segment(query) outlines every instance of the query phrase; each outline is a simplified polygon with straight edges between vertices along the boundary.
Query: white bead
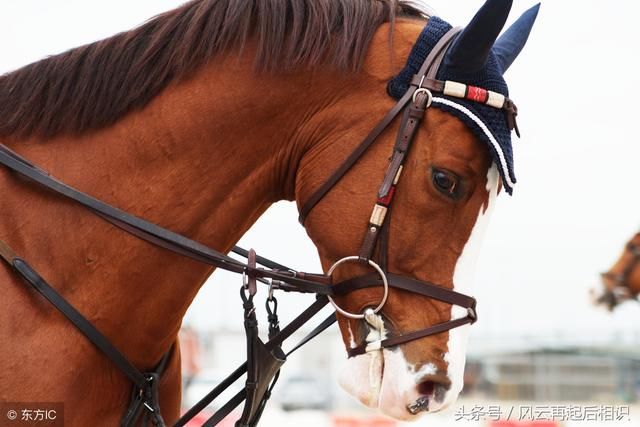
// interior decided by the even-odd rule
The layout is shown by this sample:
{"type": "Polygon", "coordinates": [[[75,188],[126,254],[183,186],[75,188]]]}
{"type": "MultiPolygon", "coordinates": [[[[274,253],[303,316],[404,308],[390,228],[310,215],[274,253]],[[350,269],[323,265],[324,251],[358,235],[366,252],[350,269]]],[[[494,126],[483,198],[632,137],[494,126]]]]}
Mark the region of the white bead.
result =
{"type": "Polygon", "coordinates": [[[444,94],[446,95],[461,98],[465,98],[466,94],[466,85],[461,83],[450,81],[445,81],[444,94]]]}
{"type": "Polygon", "coordinates": [[[387,208],[383,206],[376,204],[370,219],[370,223],[380,227],[380,225],[381,227],[387,212],[387,208]]]}
{"type": "Polygon", "coordinates": [[[495,108],[502,109],[504,105],[505,101],[505,96],[499,93],[491,91],[488,91],[488,98],[486,104],[490,106],[495,108]]]}

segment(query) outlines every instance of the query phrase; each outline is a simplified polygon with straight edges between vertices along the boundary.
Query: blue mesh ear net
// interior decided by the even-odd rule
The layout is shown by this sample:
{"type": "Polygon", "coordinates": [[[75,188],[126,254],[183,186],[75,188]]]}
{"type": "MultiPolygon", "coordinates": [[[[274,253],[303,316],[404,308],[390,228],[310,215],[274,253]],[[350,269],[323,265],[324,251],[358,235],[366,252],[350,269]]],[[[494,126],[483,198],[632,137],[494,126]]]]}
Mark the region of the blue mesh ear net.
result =
{"type": "MultiPolygon", "coordinates": [[[[437,98],[444,98],[466,109],[477,119],[481,120],[482,126],[473,117],[457,108],[434,100],[433,107],[442,109],[462,120],[474,133],[480,140],[486,143],[494,161],[498,166],[505,189],[511,195],[513,190],[512,185],[516,182],[514,167],[511,131],[507,123],[506,113],[502,110],[468,100],[446,96],[442,94],[433,94],[437,98]]],[[[411,79],[419,70],[426,57],[443,35],[453,27],[439,17],[431,17],[418,38],[404,67],[399,74],[388,83],[387,90],[390,96],[398,100],[409,88],[411,79]]],[[[469,73],[448,69],[445,60],[438,71],[437,78],[441,80],[451,80],[500,93],[508,97],[508,89],[495,54],[491,52],[486,63],[483,68],[473,73],[469,73]]]]}

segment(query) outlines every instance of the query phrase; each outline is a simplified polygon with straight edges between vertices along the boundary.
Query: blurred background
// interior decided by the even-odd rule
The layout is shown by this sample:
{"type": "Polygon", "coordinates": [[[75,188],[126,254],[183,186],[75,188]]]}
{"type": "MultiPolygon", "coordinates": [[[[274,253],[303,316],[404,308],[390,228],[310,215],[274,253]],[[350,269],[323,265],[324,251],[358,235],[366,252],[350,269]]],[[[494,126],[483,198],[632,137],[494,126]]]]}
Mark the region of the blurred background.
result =
{"type": "MultiPolygon", "coordinates": [[[[638,197],[640,146],[637,127],[640,28],[636,22],[640,8],[637,1],[564,0],[544,2],[527,47],[506,75],[513,99],[519,104],[522,139],[515,141],[517,186],[513,197],[501,196],[478,263],[475,292],[481,320],[472,327],[464,396],[446,412],[424,417],[418,425],[519,426],[640,425],[640,304],[628,302],[611,314],[590,305],[589,290],[599,284],[599,273],[609,268],[640,224],[640,201],[638,197]],[[529,420],[526,412],[573,412],[573,421],[549,416],[550,422],[529,420]]],[[[7,72],[43,57],[126,30],[163,11],[176,7],[183,0],[81,0],[23,0],[0,3],[0,72],[7,72]]],[[[346,356],[335,327],[291,357],[284,369],[276,393],[263,418],[262,426],[401,426],[364,409],[337,387],[336,376],[346,356]]],[[[184,405],[191,405],[245,359],[241,303],[236,292],[241,278],[219,271],[206,283],[185,319],[185,372],[188,378],[184,405]]],[[[256,249],[258,253],[303,271],[320,271],[316,251],[298,221],[294,203],[277,203],[245,235],[239,245],[256,249]]],[[[455,25],[465,25],[483,2],[432,0],[428,3],[438,15],[455,25]]],[[[281,319],[290,319],[313,299],[285,295],[280,296],[281,319]]],[[[510,23],[534,2],[515,0],[510,23]]]]}

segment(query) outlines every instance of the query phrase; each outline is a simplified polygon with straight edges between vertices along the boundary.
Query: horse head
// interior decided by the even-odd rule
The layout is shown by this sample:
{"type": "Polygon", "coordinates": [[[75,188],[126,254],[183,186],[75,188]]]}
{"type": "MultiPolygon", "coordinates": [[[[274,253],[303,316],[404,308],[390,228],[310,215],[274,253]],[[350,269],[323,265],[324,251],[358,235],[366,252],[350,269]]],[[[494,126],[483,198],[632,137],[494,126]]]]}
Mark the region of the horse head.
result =
{"type": "Polygon", "coordinates": [[[613,310],[616,306],[628,300],[637,299],[640,292],[640,233],[638,233],[626,244],[622,253],[618,259],[608,271],[601,274],[602,288],[599,292],[593,291],[592,296],[596,304],[603,305],[609,310],[613,310]]]}
{"type": "MultiPolygon", "coordinates": [[[[509,13],[511,1],[489,0],[452,42],[443,57],[435,78],[447,82],[442,93],[430,93],[433,97],[403,166],[397,173],[391,189],[380,190],[379,185],[394,166],[394,144],[400,123],[394,122],[348,172],[318,198],[318,188],[326,185],[330,173],[353,148],[353,140],[371,128],[371,118],[357,115],[364,104],[369,113],[388,109],[391,101],[385,96],[364,89],[356,92],[353,97],[335,103],[344,117],[353,116],[348,128],[341,129],[340,142],[328,141],[315,145],[303,158],[297,173],[296,196],[307,232],[317,247],[324,269],[331,271],[335,282],[374,272],[371,265],[391,274],[433,283],[445,289],[463,293],[470,293],[475,259],[495,198],[503,187],[510,194],[515,182],[509,131],[515,126],[506,111],[491,105],[490,98],[506,99],[509,92],[502,76],[525,44],[538,10],[538,5],[528,11],[498,38],[509,13]],[[363,237],[376,265],[356,262],[369,259],[362,255],[363,237]],[[376,234],[375,252],[364,235],[376,234]],[[335,263],[350,256],[357,261],[335,263]]],[[[468,324],[385,348],[376,347],[364,353],[353,350],[390,337],[404,337],[416,331],[468,316],[468,308],[392,287],[387,292],[379,286],[353,291],[336,298],[343,341],[351,355],[340,381],[343,388],[362,402],[398,419],[412,419],[425,411],[437,411],[454,402],[462,388],[468,324]],[[368,310],[379,310],[375,316],[369,311],[367,321],[354,317],[368,310]]],[[[421,64],[452,26],[433,16],[422,30],[423,21],[397,23],[395,41],[414,38],[417,25],[421,30],[404,69],[393,75],[381,63],[380,52],[369,52],[362,71],[388,83],[387,91],[392,98],[401,98],[421,76],[414,77],[421,64]]]]}

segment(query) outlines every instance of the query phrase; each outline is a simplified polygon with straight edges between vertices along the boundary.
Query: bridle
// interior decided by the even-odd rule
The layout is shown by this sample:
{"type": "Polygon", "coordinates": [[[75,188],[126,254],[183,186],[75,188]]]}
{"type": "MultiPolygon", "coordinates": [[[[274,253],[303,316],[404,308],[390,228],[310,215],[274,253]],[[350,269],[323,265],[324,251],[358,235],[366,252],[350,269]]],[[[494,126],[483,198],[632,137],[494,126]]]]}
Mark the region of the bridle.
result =
{"type": "Polygon", "coordinates": [[[638,293],[634,295],[631,290],[631,285],[629,281],[630,277],[633,272],[640,264],[640,246],[630,241],[626,246],[626,250],[630,252],[631,258],[627,264],[623,269],[621,273],[614,273],[610,271],[601,274],[602,277],[613,282],[613,286],[607,289],[597,300],[598,303],[606,304],[609,309],[613,309],[617,305],[628,300],[639,299],[638,293]]]}
{"type": "MultiPolygon", "coordinates": [[[[437,285],[387,272],[387,257],[390,211],[395,191],[407,156],[420,124],[433,99],[432,92],[470,99],[460,83],[438,81],[436,76],[449,45],[460,29],[456,28],[446,33],[427,56],[420,70],[413,78],[409,89],[360,144],[324,183],[309,198],[300,210],[300,222],[304,222],[309,213],[352,167],[397,116],[402,113],[400,128],[387,171],[379,188],[377,198],[358,254],[340,259],[324,275],[299,272],[235,246],[232,252],[247,258],[246,263],[216,251],[195,241],[125,212],[66,185],[0,143],[0,163],[12,171],[66,198],[74,201],[116,226],[148,242],[197,261],[243,275],[241,294],[243,303],[247,341],[247,361],[179,419],[175,426],[183,426],[246,372],[247,378],[244,388],[203,425],[214,426],[246,399],[242,416],[236,425],[240,427],[256,425],[278,377],[279,371],[287,356],[333,324],[337,318],[332,314],[287,353],[282,350],[282,343],[328,304],[333,304],[337,312],[349,318],[366,320],[371,327],[375,327],[372,319],[385,305],[390,287],[465,308],[468,315],[409,333],[366,343],[348,350],[349,357],[396,346],[475,322],[477,318],[475,299],[437,285]],[[317,300],[288,325],[280,329],[274,291],[312,293],[317,295],[317,300]],[[366,309],[364,313],[350,313],[338,306],[332,297],[346,295],[357,290],[382,286],[384,295],[377,307],[366,309]],[[266,303],[269,325],[269,341],[263,342],[259,337],[254,301],[258,283],[268,284],[269,294],[266,303]],[[332,277],[336,268],[347,262],[356,262],[371,266],[377,273],[333,283],[332,277]],[[379,258],[378,264],[371,259],[377,247],[379,258]]],[[[123,418],[121,426],[134,426],[142,419],[158,426],[165,426],[158,402],[158,381],[174,348],[169,350],[155,367],[148,371],[140,371],[99,331],[5,242],[0,239],[0,256],[15,272],[65,316],[130,379],[133,385],[132,398],[123,418]]],[[[515,123],[516,106],[506,97],[474,87],[474,100],[505,110],[511,122],[515,123]],[[478,98],[478,90],[484,91],[485,98],[478,98]]],[[[408,408],[413,414],[426,409],[428,402],[423,401],[408,408]]]]}

